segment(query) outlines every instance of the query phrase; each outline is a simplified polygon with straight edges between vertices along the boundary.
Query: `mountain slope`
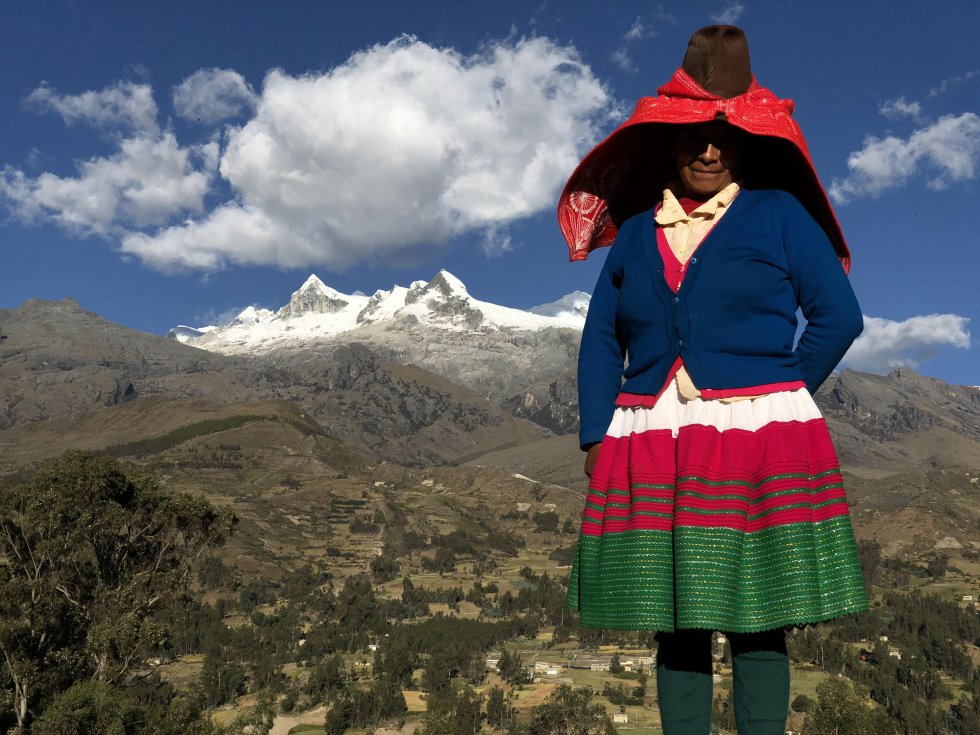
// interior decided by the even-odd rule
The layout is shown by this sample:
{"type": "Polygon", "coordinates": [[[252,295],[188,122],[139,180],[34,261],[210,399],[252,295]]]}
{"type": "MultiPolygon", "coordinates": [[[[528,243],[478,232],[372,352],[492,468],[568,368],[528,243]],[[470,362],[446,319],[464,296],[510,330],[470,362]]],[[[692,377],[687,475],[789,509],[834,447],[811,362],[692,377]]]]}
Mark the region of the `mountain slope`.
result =
{"type": "Polygon", "coordinates": [[[953,386],[936,379],[920,375],[904,367],[882,376],[848,370],[827,381],[817,394],[816,399],[830,426],[843,463],[853,471],[875,476],[900,472],[948,468],[980,468],[980,389],[964,386],[953,386]]]}
{"type": "MultiPolygon", "coordinates": [[[[513,442],[536,439],[544,430],[511,415],[469,391],[433,373],[388,362],[363,345],[335,346],[328,357],[313,355],[289,365],[270,357],[223,356],[158,336],[140,333],[111,323],[69,301],[47,302],[34,300],[1,315],[7,337],[0,346],[0,428],[72,417],[153,397],[200,400],[223,406],[270,399],[295,401],[329,433],[369,456],[414,465],[452,463],[513,442]]],[[[0,447],[9,452],[19,441],[20,434],[0,431],[0,447]]],[[[140,430],[164,432],[150,417],[140,430]]]]}
{"type": "Polygon", "coordinates": [[[460,384],[514,414],[559,433],[577,429],[577,411],[566,401],[575,383],[568,378],[574,366],[589,296],[578,291],[554,302],[523,311],[476,300],[459,280],[443,269],[428,283],[421,281],[368,296],[341,294],[312,275],[277,313],[266,311],[261,315],[245,312],[227,326],[198,328],[176,327],[169,335],[204,349],[227,354],[267,355],[283,366],[330,360],[337,345],[359,343],[395,362],[417,365],[460,384]]]}

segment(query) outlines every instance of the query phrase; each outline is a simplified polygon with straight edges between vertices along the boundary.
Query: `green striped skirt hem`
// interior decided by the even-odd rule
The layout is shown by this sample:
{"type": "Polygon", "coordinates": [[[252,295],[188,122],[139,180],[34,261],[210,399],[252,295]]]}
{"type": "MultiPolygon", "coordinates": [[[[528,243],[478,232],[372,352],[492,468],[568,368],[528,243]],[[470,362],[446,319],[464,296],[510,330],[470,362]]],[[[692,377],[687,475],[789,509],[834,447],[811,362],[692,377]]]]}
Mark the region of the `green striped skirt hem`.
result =
{"type": "Polygon", "coordinates": [[[824,521],[787,524],[750,533],[728,528],[683,526],[668,530],[630,530],[611,534],[579,536],[568,587],[565,605],[579,612],[582,626],[613,629],[673,631],[677,629],[700,628],[733,632],[753,632],[818,622],[867,609],[867,600],[849,517],[839,516],[824,521]]]}

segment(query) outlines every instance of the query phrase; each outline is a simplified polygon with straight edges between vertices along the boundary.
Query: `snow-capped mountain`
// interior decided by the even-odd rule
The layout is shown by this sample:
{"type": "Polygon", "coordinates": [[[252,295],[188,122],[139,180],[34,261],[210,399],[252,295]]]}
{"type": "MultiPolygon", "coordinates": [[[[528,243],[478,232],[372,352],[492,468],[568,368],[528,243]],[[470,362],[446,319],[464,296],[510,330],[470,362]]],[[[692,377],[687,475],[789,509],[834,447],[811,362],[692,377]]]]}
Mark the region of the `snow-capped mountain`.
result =
{"type": "Polygon", "coordinates": [[[227,354],[276,352],[314,347],[342,335],[356,341],[362,341],[356,332],[377,324],[403,322],[406,328],[422,328],[444,332],[489,335],[502,332],[536,332],[550,328],[581,330],[589,300],[588,293],[574,292],[552,303],[524,311],[474,299],[460,280],[447,271],[441,270],[429,282],[417,281],[406,287],[394,286],[389,290],[380,290],[371,296],[338,292],[313,275],[291,296],[289,302],[276,312],[248,306],[228,325],[195,327],[177,326],[167,336],[204,349],[227,354]]]}
{"type": "Polygon", "coordinates": [[[581,318],[584,322],[588,309],[591,297],[589,294],[579,291],[575,291],[553,302],[528,309],[530,313],[546,316],[564,318],[581,318]]]}
{"type": "Polygon", "coordinates": [[[169,330],[166,336],[171,339],[183,343],[202,336],[216,327],[209,326],[197,328],[184,325],[177,325],[169,330]]]}
{"type": "Polygon", "coordinates": [[[340,293],[312,274],[279,311],[248,307],[226,326],[174,327],[169,336],[199,348],[219,353],[248,355],[283,366],[332,365],[335,351],[348,344],[359,342],[390,363],[419,366],[467,388],[514,413],[560,432],[574,429],[575,366],[579,340],[590,297],[580,291],[525,311],[475,299],[459,279],[443,269],[428,282],[420,281],[367,295],[340,293]]]}
{"type": "MultiPolygon", "coordinates": [[[[250,306],[244,309],[231,320],[226,326],[239,326],[268,321],[276,316],[276,312],[267,309],[250,306]]],[[[185,325],[179,325],[168,331],[167,337],[182,343],[188,342],[204,335],[220,327],[211,325],[199,327],[192,327],[185,325]]]]}

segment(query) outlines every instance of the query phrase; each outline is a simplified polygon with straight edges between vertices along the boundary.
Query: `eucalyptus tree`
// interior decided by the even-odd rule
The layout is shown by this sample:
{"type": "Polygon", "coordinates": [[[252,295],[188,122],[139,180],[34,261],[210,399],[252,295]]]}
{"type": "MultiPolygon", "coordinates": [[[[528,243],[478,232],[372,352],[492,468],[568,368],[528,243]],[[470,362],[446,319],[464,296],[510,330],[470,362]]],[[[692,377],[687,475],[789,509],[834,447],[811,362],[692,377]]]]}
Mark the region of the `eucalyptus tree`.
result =
{"type": "Polygon", "coordinates": [[[82,452],[68,452],[22,483],[0,487],[0,653],[4,686],[16,720],[14,732],[25,733],[31,720],[57,695],[83,680],[121,689],[145,674],[147,656],[166,641],[167,628],[155,618],[157,612],[178,600],[186,587],[195,563],[205,549],[217,547],[233,532],[235,519],[201,497],[165,491],[153,478],[106,457],[82,452]]]}

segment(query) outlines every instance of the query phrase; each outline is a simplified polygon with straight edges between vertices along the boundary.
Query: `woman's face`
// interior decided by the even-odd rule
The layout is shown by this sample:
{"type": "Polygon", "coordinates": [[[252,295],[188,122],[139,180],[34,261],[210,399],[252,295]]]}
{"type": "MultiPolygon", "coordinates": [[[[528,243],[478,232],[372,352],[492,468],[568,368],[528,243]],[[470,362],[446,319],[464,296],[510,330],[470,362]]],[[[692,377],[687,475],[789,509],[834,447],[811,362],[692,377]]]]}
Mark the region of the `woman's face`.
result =
{"type": "Polygon", "coordinates": [[[677,134],[675,149],[675,163],[687,196],[699,199],[709,198],[724,188],[733,181],[738,171],[744,146],[742,132],[725,122],[719,120],[701,124],[681,126],[677,134]]]}

